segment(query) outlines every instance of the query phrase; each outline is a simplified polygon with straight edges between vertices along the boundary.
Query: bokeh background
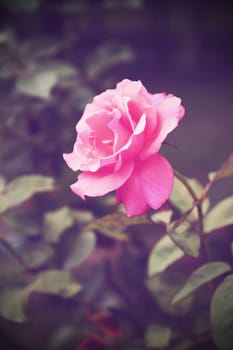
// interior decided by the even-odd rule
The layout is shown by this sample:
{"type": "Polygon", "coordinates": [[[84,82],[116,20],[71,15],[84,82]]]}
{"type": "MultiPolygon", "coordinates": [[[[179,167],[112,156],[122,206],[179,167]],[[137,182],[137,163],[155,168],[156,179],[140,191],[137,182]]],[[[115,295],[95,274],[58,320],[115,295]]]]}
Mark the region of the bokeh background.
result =
{"type": "MultiPolygon", "coordinates": [[[[108,209],[94,198],[85,204],[70,192],[69,185],[75,180],[75,176],[63,162],[62,153],[71,151],[75,135],[75,126],[82,113],[84,106],[97,94],[108,88],[113,88],[117,82],[125,78],[142,81],[151,93],[170,92],[182,98],[186,111],[186,115],[179,127],[168,138],[169,145],[164,145],[162,151],[176,169],[188,176],[198,178],[201,182],[206,182],[208,172],[216,170],[232,150],[233,106],[233,37],[232,9],[229,4],[219,1],[194,1],[112,0],[69,0],[65,1],[53,0],[0,0],[0,173],[9,181],[20,175],[37,173],[54,177],[60,190],[59,194],[54,197],[38,199],[35,215],[41,218],[43,212],[68,204],[77,208],[88,210],[96,215],[107,213],[108,209]]],[[[51,335],[55,329],[52,321],[45,325],[42,321],[35,320],[33,324],[16,326],[1,319],[0,330],[2,337],[2,350],[6,347],[36,349],[41,346],[45,349],[58,349],[59,337],[52,344],[51,335]]],[[[211,194],[213,201],[223,197],[229,192],[232,182],[227,182],[216,187],[211,194]]],[[[63,336],[70,341],[69,349],[76,349],[73,325],[63,329],[63,336]]],[[[67,320],[67,308],[72,310],[72,303],[68,305],[61,304],[56,300],[51,310],[56,309],[57,302],[67,320]]],[[[51,300],[46,302],[51,305],[51,300]]]]}
{"type": "Polygon", "coordinates": [[[1,144],[1,159],[5,157],[8,161],[3,170],[9,177],[33,169],[36,163],[39,170],[55,171],[62,166],[61,153],[70,151],[75,136],[74,127],[86,103],[90,101],[95,94],[112,87],[123,78],[140,79],[151,92],[171,92],[182,98],[186,111],[186,118],[169,140],[178,150],[168,146],[163,150],[169,157],[174,166],[190,176],[197,176],[204,180],[206,173],[217,168],[232,148],[232,81],[233,69],[232,64],[233,54],[232,35],[233,31],[232,12],[230,6],[221,1],[205,2],[166,1],[162,3],[148,0],[102,1],[2,0],[0,16],[1,30],[1,123],[8,121],[14,124],[14,115],[17,114],[17,126],[10,130],[19,138],[34,143],[34,152],[21,148],[14,152],[5,142],[1,144]],[[9,152],[12,156],[17,153],[14,169],[9,163],[9,152]],[[39,149],[40,138],[46,138],[42,142],[46,147],[39,149]]]}

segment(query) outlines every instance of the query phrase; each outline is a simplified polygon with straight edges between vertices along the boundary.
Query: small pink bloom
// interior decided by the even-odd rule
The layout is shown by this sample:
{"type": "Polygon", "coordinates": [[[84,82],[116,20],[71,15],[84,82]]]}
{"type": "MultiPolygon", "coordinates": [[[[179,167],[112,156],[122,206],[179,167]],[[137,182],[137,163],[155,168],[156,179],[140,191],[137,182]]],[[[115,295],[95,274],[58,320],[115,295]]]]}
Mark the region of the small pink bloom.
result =
{"type": "Polygon", "coordinates": [[[72,153],[64,155],[65,161],[72,170],[82,172],[78,177],[77,181],[71,187],[74,193],[84,199],[88,196],[102,196],[115,189],[118,203],[123,203],[128,216],[132,216],[142,214],[150,208],[157,209],[168,199],[173,187],[173,171],[167,160],[158,153],[163,142],[171,131],[177,126],[184,114],[184,110],[180,99],[170,94],[150,94],[140,81],[131,81],[126,79],[116,85],[116,89],[110,89],[96,96],[91,103],[87,105],[81,118],[76,126],[77,136],[72,153]]]}

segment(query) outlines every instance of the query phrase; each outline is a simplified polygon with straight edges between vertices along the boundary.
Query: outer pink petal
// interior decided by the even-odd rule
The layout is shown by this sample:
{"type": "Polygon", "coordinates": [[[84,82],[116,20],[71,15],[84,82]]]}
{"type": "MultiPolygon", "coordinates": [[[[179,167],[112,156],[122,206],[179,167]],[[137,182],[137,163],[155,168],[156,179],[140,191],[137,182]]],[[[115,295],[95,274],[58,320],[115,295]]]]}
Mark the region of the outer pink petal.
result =
{"type": "Polygon", "coordinates": [[[108,169],[107,167],[100,169],[94,173],[90,172],[85,172],[81,173],[78,177],[78,181],[71,186],[72,191],[78,195],[83,199],[85,199],[85,196],[89,196],[93,197],[105,195],[111,191],[115,190],[124,184],[124,183],[130,176],[135,165],[131,162],[121,168],[116,172],[114,172],[112,167],[108,169]]]}
{"type": "Polygon", "coordinates": [[[126,210],[126,212],[129,217],[132,216],[139,215],[145,213],[148,209],[149,208],[142,194],[141,186],[137,178],[133,173],[132,175],[126,182],[123,186],[118,189],[117,189],[116,193],[117,203],[123,203],[126,210]]]}
{"type": "Polygon", "coordinates": [[[156,110],[158,123],[157,128],[156,126],[154,137],[153,135],[154,140],[149,148],[142,154],[142,158],[145,158],[149,156],[158,152],[160,148],[162,143],[170,132],[177,127],[179,121],[183,118],[184,114],[184,108],[181,104],[181,99],[172,95],[168,95],[167,97],[163,99],[161,103],[158,106],[156,110]]]}
{"type": "Polygon", "coordinates": [[[146,212],[148,208],[158,209],[168,198],[172,190],[174,177],[172,168],[167,160],[158,154],[156,154],[143,161],[138,162],[138,163],[130,177],[122,187],[117,190],[117,196],[118,202],[123,202],[126,208],[127,215],[130,216],[142,214],[146,212]]]}
{"type": "Polygon", "coordinates": [[[133,100],[136,99],[146,98],[149,99],[149,94],[145,87],[143,85],[140,80],[136,81],[132,81],[128,79],[124,79],[116,85],[116,88],[117,94],[118,92],[121,97],[126,97],[126,96],[133,100]]]}
{"type": "Polygon", "coordinates": [[[154,209],[157,209],[163,205],[170,195],[172,191],[174,180],[173,170],[169,162],[163,157],[158,154],[152,156],[148,159],[143,162],[142,166],[139,167],[138,172],[138,176],[142,184],[142,191],[145,199],[150,207],[154,209]]]}
{"type": "Polygon", "coordinates": [[[76,171],[80,169],[81,165],[80,157],[77,153],[75,149],[76,149],[76,142],[73,149],[74,150],[70,153],[65,153],[63,154],[63,158],[69,167],[74,171],[76,171]]]}

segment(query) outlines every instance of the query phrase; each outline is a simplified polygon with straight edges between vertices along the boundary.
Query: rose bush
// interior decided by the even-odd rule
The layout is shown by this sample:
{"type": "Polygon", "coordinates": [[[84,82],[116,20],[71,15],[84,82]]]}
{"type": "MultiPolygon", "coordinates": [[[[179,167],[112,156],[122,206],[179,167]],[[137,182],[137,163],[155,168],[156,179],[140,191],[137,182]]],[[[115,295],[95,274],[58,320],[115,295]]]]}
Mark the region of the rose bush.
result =
{"type": "Polygon", "coordinates": [[[170,94],[161,93],[157,94],[150,94],[140,81],[131,81],[126,79],[117,84],[116,89],[109,89],[93,98],[93,102],[87,105],[81,118],[76,126],[77,136],[72,153],[63,155],[66,162],[73,171],[81,171],[77,181],[70,188],[83,199],[87,196],[102,196],[116,189],[117,203],[123,203],[128,216],[138,215],[144,213],[150,208],[157,209],[168,199],[173,187],[173,171],[167,160],[158,153],[163,142],[169,133],[177,126],[179,121],[184,116],[184,110],[180,99],[170,94]]]}

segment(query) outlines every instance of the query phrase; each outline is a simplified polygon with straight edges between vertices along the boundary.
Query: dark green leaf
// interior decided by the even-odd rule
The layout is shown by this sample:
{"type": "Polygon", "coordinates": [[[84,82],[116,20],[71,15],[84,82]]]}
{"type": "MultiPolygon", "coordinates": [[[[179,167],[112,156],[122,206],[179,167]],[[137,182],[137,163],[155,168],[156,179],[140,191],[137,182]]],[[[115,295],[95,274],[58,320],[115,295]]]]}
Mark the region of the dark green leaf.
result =
{"type": "Polygon", "coordinates": [[[1,291],[0,294],[0,313],[1,317],[5,318],[5,319],[16,322],[23,322],[26,320],[26,316],[24,311],[25,305],[26,300],[25,299],[24,290],[19,288],[14,288],[10,289],[6,289],[1,291]]]}
{"type": "Polygon", "coordinates": [[[158,241],[155,245],[150,254],[148,264],[148,274],[150,277],[157,273],[159,273],[163,271],[169,266],[173,263],[178,260],[184,255],[183,251],[179,248],[177,246],[168,235],[166,235],[158,241]]]}
{"type": "Polygon", "coordinates": [[[54,179],[50,177],[39,175],[24,175],[26,176],[21,176],[12,181],[8,184],[7,184],[2,193],[0,193],[1,200],[0,203],[0,213],[1,213],[22,203],[31,197],[35,194],[39,192],[51,191],[55,189],[54,179]]]}
{"type": "Polygon", "coordinates": [[[25,288],[25,293],[29,295],[33,292],[43,293],[57,295],[61,296],[65,298],[69,298],[79,292],[82,288],[80,284],[76,281],[68,271],[60,270],[50,270],[39,273],[33,282],[25,288]]]}
{"type": "Polygon", "coordinates": [[[0,267],[1,265],[0,274],[0,289],[5,285],[9,283],[21,281],[21,274],[23,270],[23,267],[19,263],[14,256],[4,249],[4,248],[1,243],[0,246],[1,250],[0,259],[0,267]]]}
{"type": "Polygon", "coordinates": [[[68,257],[65,261],[64,266],[65,268],[70,269],[78,266],[79,265],[91,254],[95,247],[96,243],[96,238],[95,234],[91,231],[85,231],[78,235],[74,243],[73,243],[71,252],[70,252],[68,257]]]}
{"type": "Polygon", "coordinates": [[[91,222],[94,218],[94,216],[93,212],[86,210],[84,210],[70,209],[73,217],[75,221],[78,224],[87,224],[91,222]]]}
{"type": "Polygon", "coordinates": [[[232,350],[233,340],[233,274],[224,280],[218,287],[215,292],[212,299],[211,304],[210,312],[211,324],[214,340],[219,350],[232,350]]]}
{"type": "Polygon", "coordinates": [[[150,216],[152,217],[151,218],[152,222],[160,224],[165,224],[165,225],[170,223],[173,212],[170,210],[163,210],[165,211],[160,211],[156,212],[150,216]]]}
{"type": "Polygon", "coordinates": [[[1,191],[2,193],[5,187],[6,183],[6,182],[5,178],[2,176],[0,176],[0,197],[1,195],[1,191]]]}
{"type": "Polygon", "coordinates": [[[75,68],[69,65],[55,62],[51,64],[37,68],[36,67],[34,71],[30,72],[30,75],[21,77],[17,82],[16,87],[17,91],[24,94],[41,98],[46,100],[50,98],[51,92],[54,86],[58,84],[61,81],[65,79],[70,79],[75,76],[76,72],[75,68]]]}
{"type": "Polygon", "coordinates": [[[214,208],[212,208],[206,216],[204,221],[205,227],[205,233],[209,233],[222,227],[230,225],[233,225],[233,196],[226,198],[218,203],[214,208]]]}
{"type": "Polygon", "coordinates": [[[124,213],[120,212],[114,212],[116,213],[106,215],[100,218],[94,220],[89,223],[86,227],[87,230],[96,230],[100,232],[109,237],[119,240],[128,240],[128,236],[123,232],[120,230],[122,229],[129,226],[134,225],[147,224],[151,224],[151,222],[149,218],[145,215],[137,216],[129,218],[124,213]]]}
{"type": "Polygon", "coordinates": [[[174,297],[181,288],[185,281],[185,277],[179,271],[175,271],[171,269],[167,269],[167,270],[160,274],[158,274],[147,280],[146,283],[147,287],[161,308],[167,313],[174,315],[183,315],[187,313],[190,309],[192,305],[193,301],[193,296],[191,295],[179,303],[177,304],[172,304],[171,302],[174,297]]]}
{"type": "Polygon", "coordinates": [[[121,212],[114,212],[116,213],[106,215],[100,218],[93,220],[88,226],[88,228],[94,228],[104,226],[102,227],[114,229],[121,227],[127,227],[133,225],[147,224],[151,224],[151,222],[147,215],[142,215],[133,217],[129,217],[125,214],[121,212]]]}
{"type": "Polygon", "coordinates": [[[18,91],[19,92],[28,95],[38,97],[45,99],[49,99],[52,88],[56,85],[57,81],[57,77],[55,72],[51,71],[45,71],[43,72],[38,72],[33,75],[33,76],[20,79],[17,84],[16,87],[18,91]]]}
{"type": "Polygon", "coordinates": [[[233,177],[233,154],[231,154],[224,162],[220,168],[215,172],[209,173],[208,176],[210,181],[209,182],[206,186],[199,200],[199,203],[203,202],[207,196],[207,195],[209,191],[212,186],[216,181],[221,180],[225,178],[233,177]]]}
{"type": "Polygon", "coordinates": [[[58,209],[50,212],[47,212],[44,217],[44,231],[45,239],[49,242],[55,243],[59,241],[60,237],[64,231],[74,225],[74,217],[70,208],[65,206],[63,207],[58,209]]]}
{"type": "MultiPolygon", "coordinates": [[[[169,199],[174,206],[175,206],[183,213],[187,212],[190,208],[192,208],[194,200],[193,199],[186,187],[180,180],[175,177],[174,182],[174,187],[171,195],[169,199]]],[[[192,178],[187,178],[186,176],[186,179],[193,190],[197,198],[201,195],[203,191],[203,187],[196,179],[192,178]]],[[[198,218],[197,208],[190,213],[189,218],[193,220],[197,220],[198,218]]],[[[204,214],[208,209],[209,205],[209,200],[207,199],[206,198],[202,205],[204,214]]]]}
{"type": "Polygon", "coordinates": [[[46,263],[47,261],[51,259],[54,253],[53,249],[49,245],[42,242],[32,242],[27,244],[26,244],[24,248],[20,253],[20,254],[28,268],[36,268],[40,267],[46,263]]]}
{"type": "Polygon", "coordinates": [[[173,224],[167,226],[167,231],[170,236],[174,242],[181,249],[187,254],[194,257],[198,257],[199,256],[200,244],[200,238],[198,233],[193,229],[191,224],[189,222],[185,221],[178,226],[174,228],[174,223],[171,223],[173,224]]]}
{"type": "Polygon", "coordinates": [[[231,266],[228,264],[224,262],[211,262],[203,265],[192,273],[188,279],[184,286],[174,298],[173,297],[172,303],[176,303],[187,297],[189,295],[208,282],[212,281],[214,278],[218,277],[227,272],[231,270],[231,266]]]}
{"type": "Polygon", "coordinates": [[[30,284],[23,288],[15,288],[15,287],[3,289],[0,293],[0,315],[6,319],[12,321],[17,322],[21,322],[26,321],[25,308],[29,297],[33,292],[51,294],[60,296],[64,298],[68,298],[73,296],[79,292],[82,288],[80,284],[76,281],[74,279],[68,271],[56,270],[49,270],[41,273],[37,275],[35,279],[30,284]]]}
{"type": "MultiPolygon", "coordinates": [[[[28,212],[20,212],[16,211],[12,210],[14,211],[8,211],[8,212],[4,214],[4,221],[6,236],[9,229],[14,233],[15,240],[17,240],[16,235],[19,240],[20,236],[22,238],[26,238],[27,234],[29,236],[35,236],[39,234],[40,233],[40,229],[39,224],[32,219],[28,214],[28,212]],[[6,227],[7,225],[8,229],[7,231],[6,227]]],[[[9,238],[9,233],[7,238],[9,238]]]]}
{"type": "Polygon", "coordinates": [[[145,340],[147,347],[155,349],[162,349],[167,348],[171,339],[171,329],[167,327],[157,324],[150,324],[146,331],[145,340]]]}
{"type": "Polygon", "coordinates": [[[216,172],[209,175],[211,182],[215,182],[215,181],[223,179],[229,177],[233,177],[233,154],[231,154],[224,162],[222,165],[216,172]]]}

